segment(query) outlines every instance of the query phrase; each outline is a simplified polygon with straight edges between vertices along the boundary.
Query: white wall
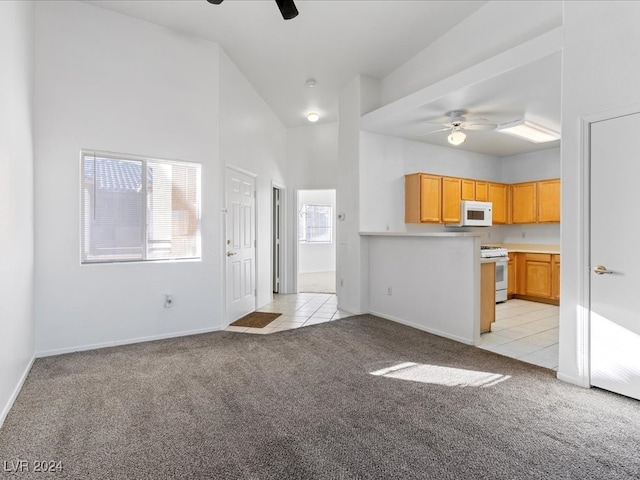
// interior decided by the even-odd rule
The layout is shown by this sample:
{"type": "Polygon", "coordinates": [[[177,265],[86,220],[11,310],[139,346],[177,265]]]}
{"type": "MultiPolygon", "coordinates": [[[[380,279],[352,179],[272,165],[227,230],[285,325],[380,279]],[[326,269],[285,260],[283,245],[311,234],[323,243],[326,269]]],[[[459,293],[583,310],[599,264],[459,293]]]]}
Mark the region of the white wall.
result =
{"type": "Polygon", "coordinates": [[[372,236],[367,238],[369,242],[369,293],[371,313],[432,333],[469,344],[475,344],[480,338],[480,244],[478,237],[406,236],[372,236]]]}
{"type": "Polygon", "coordinates": [[[298,273],[307,273],[335,271],[336,267],[336,212],[336,190],[298,190],[298,212],[302,205],[306,204],[311,205],[328,205],[332,207],[333,220],[332,237],[331,243],[308,244],[304,243],[298,245],[298,273]]]}
{"type": "Polygon", "coordinates": [[[560,148],[556,147],[534,152],[506,157],[502,157],[502,177],[501,181],[505,183],[515,183],[557,178],[561,176],[560,148]]]}
{"type": "Polygon", "coordinates": [[[338,185],[338,122],[332,122],[287,129],[287,183],[286,214],[288,234],[287,243],[290,247],[287,251],[287,267],[285,292],[291,293],[295,291],[294,281],[295,273],[294,251],[297,243],[296,232],[296,223],[297,219],[295,190],[299,189],[312,188],[327,188],[336,189],[338,185]]]}
{"type": "MultiPolygon", "coordinates": [[[[550,149],[502,158],[502,183],[516,183],[556,178],[560,178],[561,174],[560,147],[555,147],[550,149]]],[[[497,236],[501,238],[503,243],[522,243],[556,245],[560,245],[560,224],[528,224],[524,225],[507,225],[494,227],[497,236]]]]}
{"type": "Polygon", "coordinates": [[[440,38],[383,79],[380,84],[380,98],[382,106],[454,74],[478,63],[554,29],[562,24],[562,2],[550,1],[545,2],[535,1],[490,1],[440,38]]]}
{"type": "Polygon", "coordinates": [[[33,184],[32,114],[33,98],[33,3],[17,2],[0,2],[0,107],[0,219],[0,249],[2,256],[0,263],[0,290],[2,294],[0,305],[0,336],[2,343],[0,350],[0,426],[4,420],[27,373],[34,355],[34,327],[33,308],[34,264],[33,184]]]}
{"type": "Polygon", "coordinates": [[[256,253],[257,277],[257,308],[272,300],[272,259],[271,255],[272,221],[272,182],[285,186],[286,176],[287,134],[286,129],[280,121],[225,53],[220,51],[220,157],[222,164],[241,168],[256,175],[256,218],[257,248],[256,253]]]}
{"type": "Polygon", "coordinates": [[[408,231],[452,231],[441,225],[409,225],[404,223],[404,175],[419,172],[431,173],[439,175],[455,176],[494,181],[501,181],[501,158],[438,146],[367,132],[360,132],[361,173],[360,178],[360,194],[361,198],[360,221],[362,231],[376,232],[391,231],[399,232],[408,231]]]}
{"type": "MultiPolygon", "coordinates": [[[[588,211],[582,199],[582,175],[586,167],[581,149],[581,117],[623,106],[640,103],[640,67],[637,60],[640,56],[640,30],[637,25],[640,14],[640,2],[590,2],[564,1],[564,25],[562,123],[562,274],[561,281],[562,301],[560,307],[560,337],[559,378],[584,385],[589,385],[588,358],[588,326],[583,315],[586,307],[582,305],[581,294],[583,282],[588,282],[587,266],[581,257],[583,225],[588,211]]],[[[620,216],[628,213],[620,209],[620,216]]]]}
{"type": "Polygon", "coordinates": [[[220,168],[218,156],[218,73],[219,47],[215,44],[79,2],[38,2],[36,6],[35,76],[36,128],[35,168],[36,274],[36,351],[46,354],[117,343],[223,328],[220,265],[220,168]],[[202,164],[202,261],[88,265],[80,265],[80,191],[79,150],[86,148],[197,162],[202,164]],[[163,295],[170,292],[174,297],[174,308],[163,309],[163,295]]]}

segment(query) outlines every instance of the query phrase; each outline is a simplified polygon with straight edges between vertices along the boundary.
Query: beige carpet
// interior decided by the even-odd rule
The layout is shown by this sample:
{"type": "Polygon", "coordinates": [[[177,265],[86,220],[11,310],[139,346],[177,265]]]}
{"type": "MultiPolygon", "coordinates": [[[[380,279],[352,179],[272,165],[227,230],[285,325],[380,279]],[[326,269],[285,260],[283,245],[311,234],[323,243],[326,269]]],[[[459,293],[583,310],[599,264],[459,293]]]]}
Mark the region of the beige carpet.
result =
{"type": "Polygon", "coordinates": [[[298,291],[306,293],[336,293],[336,271],[328,271],[326,272],[300,273],[298,276],[298,291]]]}

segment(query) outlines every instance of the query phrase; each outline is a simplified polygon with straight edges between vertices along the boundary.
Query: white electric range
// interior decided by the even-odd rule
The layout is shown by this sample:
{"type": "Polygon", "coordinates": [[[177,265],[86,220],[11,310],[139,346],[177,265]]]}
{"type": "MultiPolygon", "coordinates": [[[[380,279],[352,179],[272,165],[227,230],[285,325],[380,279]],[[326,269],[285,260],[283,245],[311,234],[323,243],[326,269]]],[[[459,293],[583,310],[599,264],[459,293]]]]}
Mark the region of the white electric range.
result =
{"type": "Polygon", "coordinates": [[[507,301],[508,264],[508,250],[501,247],[489,246],[483,245],[481,248],[481,258],[496,258],[496,303],[507,301]]]}

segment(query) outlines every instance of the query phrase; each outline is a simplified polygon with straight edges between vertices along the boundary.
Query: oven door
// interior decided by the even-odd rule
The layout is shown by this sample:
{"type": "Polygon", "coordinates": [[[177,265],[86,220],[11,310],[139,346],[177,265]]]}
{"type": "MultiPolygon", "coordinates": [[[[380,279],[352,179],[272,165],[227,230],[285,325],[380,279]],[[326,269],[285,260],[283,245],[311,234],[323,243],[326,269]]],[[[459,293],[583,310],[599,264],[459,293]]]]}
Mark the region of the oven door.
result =
{"type": "Polygon", "coordinates": [[[496,302],[501,302],[507,300],[508,266],[508,257],[504,257],[499,259],[496,263],[496,302]]]}

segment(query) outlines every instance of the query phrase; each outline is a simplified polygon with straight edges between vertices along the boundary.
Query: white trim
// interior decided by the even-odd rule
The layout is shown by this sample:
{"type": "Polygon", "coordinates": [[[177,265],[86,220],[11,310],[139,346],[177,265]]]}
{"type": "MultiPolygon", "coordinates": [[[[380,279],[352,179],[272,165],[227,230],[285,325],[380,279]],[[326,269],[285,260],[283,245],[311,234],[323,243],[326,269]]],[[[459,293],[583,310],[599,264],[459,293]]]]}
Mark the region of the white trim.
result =
{"type": "Polygon", "coordinates": [[[257,179],[257,174],[239,167],[234,166],[229,164],[226,164],[226,168],[233,170],[237,172],[251,177],[255,179],[257,179]]]}
{"type": "Polygon", "coordinates": [[[397,317],[392,316],[373,311],[369,311],[368,313],[382,318],[414,328],[429,333],[442,337],[450,339],[461,343],[469,345],[476,345],[476,341],[453,335],[439,331],[439,330],[428,328],[422,325],[416,324],[406,320],[401,319],[397,317]]]}
{"type": "Polygon", "coordinates": [[[226,326],[218,326],[216,327],[206,328],[187,331],[178,332],[121,340],[111,341],[65,348],[36,352],[36,358],[41,358],[76,352],[94,350],[104,348],[127,345],[154,341],[168,339],[214,332],[223,330],[226,326]]]}
{"type": "Polygon", "coordinates": [[[590,388],[590,385],[588,377],[586,378],[578,376],[573,376],[564,374],[558,372],[556,376],[559,380],[581,387],[590,388]]]}
{"type": "Polygon", "coordinates": [[[0,428],[3,425],[21,390],[32,367],[37,356],[33,355],[18,382],[2,411],[0,414],[0,428]]]}

